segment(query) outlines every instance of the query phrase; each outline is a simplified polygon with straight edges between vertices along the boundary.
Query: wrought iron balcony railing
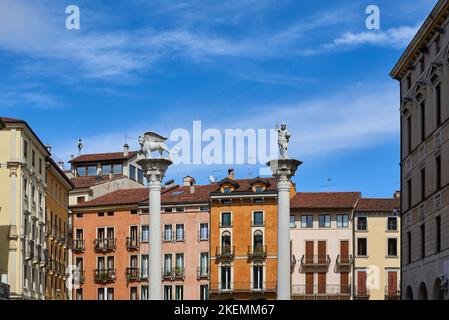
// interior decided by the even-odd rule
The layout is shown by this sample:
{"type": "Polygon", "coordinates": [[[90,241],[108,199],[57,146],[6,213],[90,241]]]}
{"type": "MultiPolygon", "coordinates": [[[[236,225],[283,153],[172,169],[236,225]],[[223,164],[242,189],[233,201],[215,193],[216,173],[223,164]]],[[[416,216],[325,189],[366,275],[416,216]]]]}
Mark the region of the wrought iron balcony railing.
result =
{"type": "Polygon", "coordinates": [[[94,240],[95,251],[106,251],[115,250],[116,248],[116,239],[114,238],[100,238],[94,240]]]}
{"type": "Polygon", "coordinates": [[[235,248],[234,246],[226,245],[227,246],[216,247],[216,257],[217,259],[226,258],[232,259],[234,256],[235,252],[235,248]]]}
{"type": "Polygon", "coordinates": [[[331,261],[330,257],[327,253],[326,255],[303,255],[301,259],[301,265],[304,267],[326,267],[330,265],[331,261]]]}
{"type": "Polygon", "coordinates": [[[346,267],[351,267],[353,263],[353,259],[352,255],[340,255],[340,253],[337,257],[336,262],[337,266],[341,268],[346,267]]]}
{"type": "Polygon", "coordinates": [[[72,251],[76,253],[80,253],[84,252],[85,248],[85,240],[81,239],[74,239],[72,243],[72,251]]]}
{"type": "Polygon", "coordinates": [[[140,279],[140,269],[137,267],[130,267],[126,268],[126,274],[128,281],[136,280],[140,279]]]}
{"type": "Polygon", "coordinates": [[[400,298],[400,290],[396,287],[390,287],[386,286],[385,289],[385,300],[399,300],[400,298]]]}
{"type": "Polygon", "coordinates": [[[267,282],[261,281],[249,282],[251,281],[241,282],[236,282],[229,281],[225,282],[214,282],[210,284],[210,292],[219,294],[234,293],[255,293],[253,294],[262,293],[275,293],[277,288],[276,281],[267,282]]]}
{"type": "Polygon", "coordinates": [[[267,254],[267,246],[259,245],[257,246],[249,246],[248,249],[248,257],[251,258],[265,258],[267,254]]]}
{"type": "Polygon", "coordinates": [[[356,286],[354,289],[354,298],[357,299],[369,299],[370,295],[370,289],[365,286],[356,286]]]}
{"type": "Polygon", "coordinates": [[[96,282],[100,282],[104,283],[108,282],[115,281],[116,277],[116,269],[113,269],[110,268],[106,269],[96,269],[94,272],[94,279],[96,282]]]}
{"type": "Polygon", "coordinates": [[[137,250],[139,248],[140,242],[137,237],[127,237],[126,239],[127,249],[130,250],[137,250]]]}
{"type": "Polygon", "coordinates": [[[351,285],[342,285],[326,284],[320,285],[306,284],[304,285],[292,285],[292,296],[345,296],[350,297],[351,293],[351,285]]]}
{"type": "Polygon", "coordinates": [[[209,269],[206,267],[198,267],[197,270],[197,278],[198,280],[203,279],[209,279],[209,269]]]}

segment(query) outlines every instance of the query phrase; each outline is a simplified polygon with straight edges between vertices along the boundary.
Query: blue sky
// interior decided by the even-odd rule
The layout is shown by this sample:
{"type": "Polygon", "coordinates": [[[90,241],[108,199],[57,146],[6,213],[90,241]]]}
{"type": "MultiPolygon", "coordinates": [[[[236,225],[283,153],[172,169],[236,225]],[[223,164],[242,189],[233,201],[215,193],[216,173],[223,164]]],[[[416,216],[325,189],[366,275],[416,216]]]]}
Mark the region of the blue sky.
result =
{"type": "MultiPolygon", "coordinates": [[[[0,0],[0,115],[25,119],[45,142],[52,145],[55,159],[67,161],[76,152],[76,140],[82,136],[86,146],[83,152],[107,152],[121,149],[127,134],[132,150],[137,148],[136,136],[145,131],[157,131],[167,136],[176,128],[191,129],[193,120],[201,120],[203,128],[272,128],[276,121],[285,121],[293,133],[289,155],[304,161],[295,179],[299,191],[361,191],[367,197],[389,197],[399,186],[399,110],[398,85],[387,75],[409,41],[435,4],[437,0],[385,1],[322,0],[318,1],[232,0],[217,1],[195,0],[62,1],[54,0],[0,0]],[[65,29],[65,7],[71,4],[77,5],[81,12],[81,30],[65,29]],[[365,29],[366,7],[372,3],[380,8],[382,30],[365,29]]],[[[167,178],[181,179],[186,173],[195,176],[203,184],[211,174],[221,178],[229,165],[182,165],[170,168],[167,178]]],[[[258,174],[258,166],[235,165],[237,178],[258,174]]]]}

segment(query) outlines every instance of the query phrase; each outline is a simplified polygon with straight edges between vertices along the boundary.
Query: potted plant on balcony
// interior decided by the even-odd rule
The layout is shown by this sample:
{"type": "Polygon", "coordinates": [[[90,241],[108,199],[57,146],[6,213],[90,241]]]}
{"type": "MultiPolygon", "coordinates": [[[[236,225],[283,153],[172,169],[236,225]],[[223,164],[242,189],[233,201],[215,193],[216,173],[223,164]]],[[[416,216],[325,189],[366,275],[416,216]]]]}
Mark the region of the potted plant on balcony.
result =
{"type": "Polygon", "coordinates": [[[178,277],[182,277],[183,275],[183,268],[181,267],[176,267],[175,270],[175,275],[178,277]]]}

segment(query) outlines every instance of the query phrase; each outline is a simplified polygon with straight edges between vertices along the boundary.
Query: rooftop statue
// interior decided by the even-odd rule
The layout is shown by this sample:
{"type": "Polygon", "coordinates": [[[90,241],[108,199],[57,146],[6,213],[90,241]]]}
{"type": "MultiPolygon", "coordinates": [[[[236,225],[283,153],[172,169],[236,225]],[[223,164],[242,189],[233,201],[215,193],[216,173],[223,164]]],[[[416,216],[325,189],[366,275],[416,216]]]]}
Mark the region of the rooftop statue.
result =
{"type": "Polygon", "coordinates": [[[168,158],[171,159],[172,157],[172,152],[167,146],[164,142],[168,139],[154,132],[146,132],[143,136],[139,136],[138,140],[141,147],[140,153],[144,154],[146,159],[152,159],[151,154],[154,150],[159,152],[159,158],[162,158],[163,152],[168,153],[168,158]]]}
{"type": "Polygon", "coordinates": [[[278,123],[276,123],[276,126],[275,130],[277,131],[278,135],[278,143],[281,159],[288,159],[288,146],[291,135],[289,131],[288,132],[287,127],[285,123],[282,123],[280,127],[278,123]]]}

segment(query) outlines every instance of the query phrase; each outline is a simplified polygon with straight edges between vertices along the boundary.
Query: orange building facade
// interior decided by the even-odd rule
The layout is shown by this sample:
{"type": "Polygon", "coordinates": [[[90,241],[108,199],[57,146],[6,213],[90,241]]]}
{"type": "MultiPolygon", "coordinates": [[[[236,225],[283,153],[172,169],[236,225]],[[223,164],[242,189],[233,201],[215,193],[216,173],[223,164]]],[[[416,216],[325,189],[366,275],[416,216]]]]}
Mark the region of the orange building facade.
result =
{"type": "Polygon", "coordinates": [[[230,170],[228,177],[218,182],[216,190],[210,194],[210,200],[211,212],[210,216],[211,236],[210,244],[211,250],[211,266],[210,299],[274,299],[276,295],[277,241],[277,200],[276,181],[272,179],[264,179],[260,178],[250,179],[234,180],[233,170],[230,170]]]}

